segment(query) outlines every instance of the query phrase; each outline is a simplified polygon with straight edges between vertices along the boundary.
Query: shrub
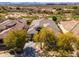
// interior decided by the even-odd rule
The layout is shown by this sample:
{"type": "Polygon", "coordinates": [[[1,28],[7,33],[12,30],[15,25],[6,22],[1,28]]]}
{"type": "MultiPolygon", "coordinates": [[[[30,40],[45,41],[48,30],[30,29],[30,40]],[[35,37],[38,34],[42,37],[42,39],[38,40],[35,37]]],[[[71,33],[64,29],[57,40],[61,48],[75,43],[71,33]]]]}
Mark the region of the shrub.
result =
{"type": "Polygon", "coordinates": [[[18,18],[14,17],[8,17],[8,19],[12,20],[16,20],[18,18]]]}
{"type": "Polygon", "coordinates": [[[65,50],[58,50],[59,56],[64,57],[72,56],[70,55],[71,53],[69,50],[68,52],[65,50]]]}
{"type": "Polygon", "coordinates": [[[77,38],[73,33],[69,32],[68,33],[62,34],[61,33],[58,37],[57,46],[60,48],[58,49],[62,49],[68,51],[68,50],[73,51],[72,43],[76,44],[75,46],[77,46],[77,45],[77,41],[78,43],[77,38]]]}
{"type": "Polygon", "coordinates": [[[18,48],[22,49],[24,47],[26,40],[26,30],[12,30],[9,32],[8,33],[4,39],[4,43],[8,49],[14,49],[18,48]]]}
{"type": "Polygon", "coordinates": [[[77,9],[73,11],[73,15],[79,15],[79,11],[78,13],[79,9],[77,9]]]}
{"type": "Polygon", "coordinates": [[[30,25],[31,24],[33,20],[27,20],[27,25],[30,25]]]}
{"type": "Polygon", "coordinates": [[[55,34],[51,28],[43,28],[39,31],[41,32],[35,33],[34,37],[34,41],[37,42],[44,43],[44,46],[47,46],[50,51],[52,47],[53,48],[54,48],[56,44],[56,39],[55,34]]]}
{"type": "Polygon", "coordinates": [[[52,20],[56,22],[57,21],[57,17],[55,15],[54,17],[53,15],[52,20]]]}
{"type": "MultiPolygon", "coordinates": [[[[53,52],[56,51],[59,55],[57,56],[73,56],[74,53],[73,52],[77,51],[79,48],[78,49],[79,45],[79,40],[77,36],[76,38],[76,35],[71,32],[65,33],[66,34],[61,33],[57,36],[55,36],[55,34],[51,28],[42,28],[39,32],[35,33],[33,38],[35,42],[40,43],[38,42],[42,43],[39,45],[42,47],[38,47],[44,49],[43,52],[43,53],[47,52],[51,52],[49,51],[53,52]],[[41,44],[44,43],[44,45],[41,44]],[[73,48],[73,46],[74,46],[74,47],[73,48]]],[[[54,54],[56,54],[55,52],[54,54]]]]}
{"type": "Polygon", "coordinates": [[[77,6],[75,6],[71,8],[75,9],[79,9],[78,8],[77,6]]]}
{"type": "Polygon", "coordinates": [[[8,11],[2,9],[1,8],[0,13],[4,13],[8,11]]]}

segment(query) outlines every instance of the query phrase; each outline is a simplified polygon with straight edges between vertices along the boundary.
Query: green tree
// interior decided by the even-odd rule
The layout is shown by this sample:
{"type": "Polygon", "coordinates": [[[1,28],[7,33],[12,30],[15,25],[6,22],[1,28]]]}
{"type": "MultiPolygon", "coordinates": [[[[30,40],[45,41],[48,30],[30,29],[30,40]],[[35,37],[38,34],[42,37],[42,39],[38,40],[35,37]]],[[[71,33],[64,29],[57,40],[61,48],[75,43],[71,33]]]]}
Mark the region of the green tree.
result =
{"type": "Polygon", "coordinates": [[[54,16],[52,18],[53,21],[57,22],[57,18],[58,17],[54,16]]]}
{"type": "Polygon", "coordinates": [[[61,31],[63,34],[62,30],[59,25],[58,25],[60,21],[58,20],[56,16],[53,16],[52,19],[55,23],[57,26],[61,31]]]}

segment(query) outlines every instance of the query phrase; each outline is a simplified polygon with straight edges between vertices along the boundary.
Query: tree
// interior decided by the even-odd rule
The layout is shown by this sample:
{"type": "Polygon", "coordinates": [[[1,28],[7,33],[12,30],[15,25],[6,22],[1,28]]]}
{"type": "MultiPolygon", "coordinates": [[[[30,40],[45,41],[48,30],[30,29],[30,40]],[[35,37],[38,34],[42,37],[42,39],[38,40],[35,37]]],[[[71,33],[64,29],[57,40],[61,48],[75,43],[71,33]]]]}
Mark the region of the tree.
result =
{"type": "Polygon", "coordinates": [[[57,18],[58,17],[54,16],[52,18],[53,21],[57,22],[57,18]]]}
{"type": "Polygon", "coordinates": [[[8,49],[18,49],[18,48],[22,50],[27,40],[26,30],[12,30],[9,32],[8,33],[4,39],[4,43],[8,49]]]}
{"type": "Polygon", "coordinates": [[[57,26],[61,31],[63,34],[62,30],[58,24],[59,24],[59,21],[56,16],[53,16],[52,19],[55,23],[57,26]]]}

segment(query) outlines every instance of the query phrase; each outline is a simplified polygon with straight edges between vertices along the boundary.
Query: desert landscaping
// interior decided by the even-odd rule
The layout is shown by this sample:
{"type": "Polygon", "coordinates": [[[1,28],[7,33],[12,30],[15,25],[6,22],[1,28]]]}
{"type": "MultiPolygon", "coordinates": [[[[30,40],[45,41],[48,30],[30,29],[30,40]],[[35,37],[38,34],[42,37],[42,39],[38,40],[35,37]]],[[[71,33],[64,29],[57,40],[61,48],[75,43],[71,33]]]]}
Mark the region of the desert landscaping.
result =
{"type": "Polygon", "coordinates": [[[8,57],[55,57],[53,56],[58,57],[79,57],[79,5],[35,5],[37,6],[33,5],[28,5],[24,6],[18,5],[20,6],[16,5],[0,5],[0,58],[1,56],[8,57]]]}

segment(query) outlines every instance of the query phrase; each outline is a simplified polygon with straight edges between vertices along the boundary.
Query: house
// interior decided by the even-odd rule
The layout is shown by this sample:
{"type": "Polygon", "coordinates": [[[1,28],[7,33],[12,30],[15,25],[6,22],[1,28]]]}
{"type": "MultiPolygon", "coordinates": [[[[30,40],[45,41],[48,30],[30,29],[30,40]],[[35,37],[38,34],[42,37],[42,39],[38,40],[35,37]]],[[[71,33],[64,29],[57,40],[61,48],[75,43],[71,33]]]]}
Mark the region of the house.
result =
{"type": "Polygon", "coordinates": [[[31,34],[31,40],[32,38],[34,33],[38,32],[37,28],[38,29],[39,28],[40,29],[42,27],[47,27],[52,28],[55,33],[57,34],[61,32],[60,30],[54,21],[50,19],[45,19],[41,18],[43,19],[35,20],[33,21],[30,26],[27,32],[30,36],[31,34]]]}
{"type": "Polygon", "coordinates": [[[0,24],[1,25],[6,26],[4,27],[9,28],[15,25],[16,25],[16,20],[7,20],[1,23],[0,24]]]}
{"type": "Polygon", "coordinates": [[[62,21],[60,22],[65,29],[70,32],[72,32],[77,35],[79,35],[79,21],[75,20],[71,20],[73,21],[62,21]]]}
{"type": "Polygon", "coordinates": [[[16,20],[7,20],[1,23],[0,24],[1,25],[3,25],[3,28],[0,28],[1,32],[0,33],[0,45],[4,44],[3,43],[3,40],[4,38],[10,30],[17,29],[27,29],[27,27],[26,20],[20,19],[16,20]]]}
{"type": "Polygon", "coordinates": [[[6,29],[6,26],[0,24],[0,32],[6,29]]]}

